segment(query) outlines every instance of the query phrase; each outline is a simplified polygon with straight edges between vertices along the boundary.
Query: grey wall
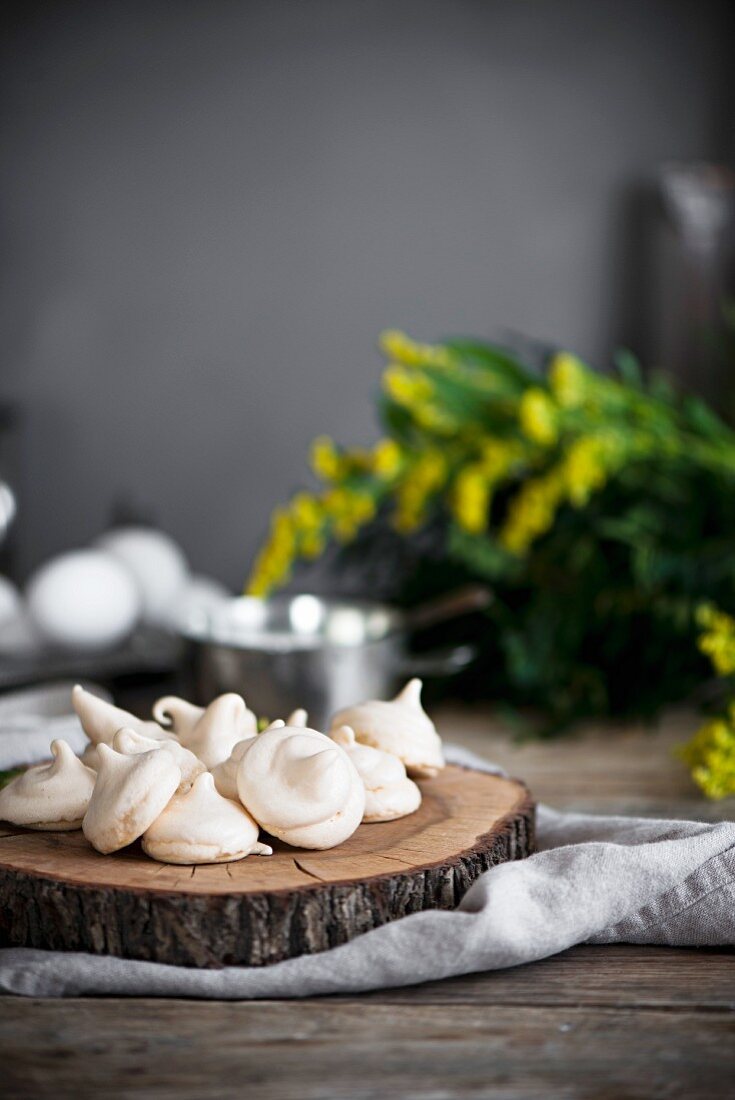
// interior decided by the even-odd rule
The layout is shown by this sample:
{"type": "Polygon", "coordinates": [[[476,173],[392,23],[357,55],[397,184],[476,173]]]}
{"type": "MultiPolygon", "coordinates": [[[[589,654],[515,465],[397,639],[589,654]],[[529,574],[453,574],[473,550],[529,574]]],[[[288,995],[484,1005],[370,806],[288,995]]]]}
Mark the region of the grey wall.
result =
{"type": "Polygon", "coordinates": [[[349,442],[369,442],[374,432],[371,403],[381,368],[374,338],[385,326],[401,326],[426,339],[451,330],[487,334],[510,328],[572,346],[601,363],[618,340],[636,341],[641,328],[634,224],[629,200],[662,158],[717,157],[727,130],[722,103],[726,7],[721,3],[555,0],[265,0],[257,1],[23,4],[3,50],[2,372],[0,394],[22,406],[19,543],[21,569],[98,533],[121,497],[149,511],[182,542],[197,567],[239,584],[273,503],[298,484],[308,441],[323,430],[349,442]]]}

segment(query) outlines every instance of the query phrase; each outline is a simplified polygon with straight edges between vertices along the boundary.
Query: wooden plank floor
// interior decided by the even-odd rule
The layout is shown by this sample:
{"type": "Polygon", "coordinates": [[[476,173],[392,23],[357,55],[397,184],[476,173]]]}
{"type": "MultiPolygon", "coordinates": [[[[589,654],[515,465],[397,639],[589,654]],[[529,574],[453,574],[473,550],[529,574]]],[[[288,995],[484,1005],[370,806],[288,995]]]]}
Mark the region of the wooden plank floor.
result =
{"type": "MultiPolygon", "coordinates": [[[[388,1096],[440,1100],[462,1097],[617,1100],[735,1096],[735,952],[621,946],[581,947],[525,967],[361,996],[247,1003],[95,999],[60,1002],[0,997],[0,1094],[4,1097],[298,1097],[307,1100],[363,1100],[388,1096]]],[[[445,710],[439,717],[444,735],[496,760],[527,780],[537,797],[559,807],[707,819],[734,818],[735,802],[711,804],[701,800],[671,750],[692,731],[693,719],[687,714],[672,715],[656,730],[589,729],[562,743],[515,745],[485,711],[445,710]]]]}

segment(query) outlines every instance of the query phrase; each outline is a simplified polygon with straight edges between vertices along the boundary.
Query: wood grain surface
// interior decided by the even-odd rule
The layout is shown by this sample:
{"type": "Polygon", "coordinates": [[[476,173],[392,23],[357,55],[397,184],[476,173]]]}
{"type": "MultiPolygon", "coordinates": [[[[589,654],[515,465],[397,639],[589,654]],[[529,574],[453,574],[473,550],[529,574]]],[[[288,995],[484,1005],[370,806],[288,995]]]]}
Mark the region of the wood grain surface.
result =
{"type": "MultiPolygon", "coordinates": [[[[515,1100],[724,1100],[735,1093],[735,957],[732,951],[584,945],[529,966],[352,997],[247,1003],[120,1000],[33,1001],[0,997],[0,1089],[8,1099],[100,1097],[144,1098],[233,1097],[371,1100],[386,1097],[428,1100],[493,1097],[515,1100]]],[[[563,808],[717,819],[734,818],[735,802],[706,803],[671,752],[693,729],[697,718],[682,712],[668,717],[658,728],[591,726],[560,742],[518,744],[488,710],[449,708],[436,716],[445,736],[504,764],[513,774],[522,775],[539,798],[563,808]]]]}
{"type": "Polygon", "coordinates": [[[8,829],[0,839],[0,944],[76,950],[189,966],[260,965],[333,947],[383,923],[425,908],[453,908],[478,875],[500,862],[529,855],[533,841],[533,806],[526,788],[518,782],[449,765],[434,778],[421,782],[423,801],[417,812],[395,821],[362,825],[343,845],[326,851],[306,851],[275,841],[273,857],[252,857],[230,864],[185,867],[162,864],[147,858],[137,844],[111,856],[96,853],[80,831],[59,834],[8,829]]]}

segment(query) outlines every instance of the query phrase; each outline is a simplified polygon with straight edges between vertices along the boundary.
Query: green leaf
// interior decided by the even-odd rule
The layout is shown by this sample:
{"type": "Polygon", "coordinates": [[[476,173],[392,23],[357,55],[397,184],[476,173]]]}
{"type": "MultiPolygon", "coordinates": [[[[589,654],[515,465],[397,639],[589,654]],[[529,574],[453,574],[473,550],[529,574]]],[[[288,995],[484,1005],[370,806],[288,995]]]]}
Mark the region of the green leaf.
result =
{"type": "Polygon", "coordinates": [[[467,365],[477,367],[494,374],[511,387],[514,392],[520,393],[530,385],[538,383],[538,379],[515,357],[510,352],[497,346],[477,340],[458,338],[450,338],[442,342],[446,347],[458,354],[467,365]]]}
{"type": "Polygon", "coordinates": [[[643,390],[643,379],[641,367],[638,359],[629,349],[621,348],[614,354],[614,363],[622,380],[625,384],[638,391],[643,390]]]}

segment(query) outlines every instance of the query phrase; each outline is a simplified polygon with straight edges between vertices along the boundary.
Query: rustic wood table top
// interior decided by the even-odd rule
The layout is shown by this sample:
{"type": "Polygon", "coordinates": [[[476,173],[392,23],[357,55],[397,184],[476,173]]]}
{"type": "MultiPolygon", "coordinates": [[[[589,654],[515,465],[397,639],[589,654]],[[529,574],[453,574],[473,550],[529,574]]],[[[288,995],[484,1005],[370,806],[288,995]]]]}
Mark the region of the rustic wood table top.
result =
{"type": "MultiPolygon", "coordinates": [[[[103,999],[52,1001],[0,997],[0,1095],[7,1097],[298,1097],[304,1100],[365,1100],[375,1097],[414,1097],[429,1100],[458,1097],[587,1098],[616,1100],[735,1096],[735,953],[716,950],[580,946],[548,960],[514,969],[359,996],[248,1003],[103,999]]],[[[588,729],[565,741],[517,746],[487,711],[446,708],[436,716],[445,736],[497,761],[526,780],[537,798],[560,808],[713,819],[735,818],[735,799],[717,804],[704,802],[672,755],[672,747],[691,733],[695,719],[686,713],[670,715],[657,729],[588,729]]]]}

